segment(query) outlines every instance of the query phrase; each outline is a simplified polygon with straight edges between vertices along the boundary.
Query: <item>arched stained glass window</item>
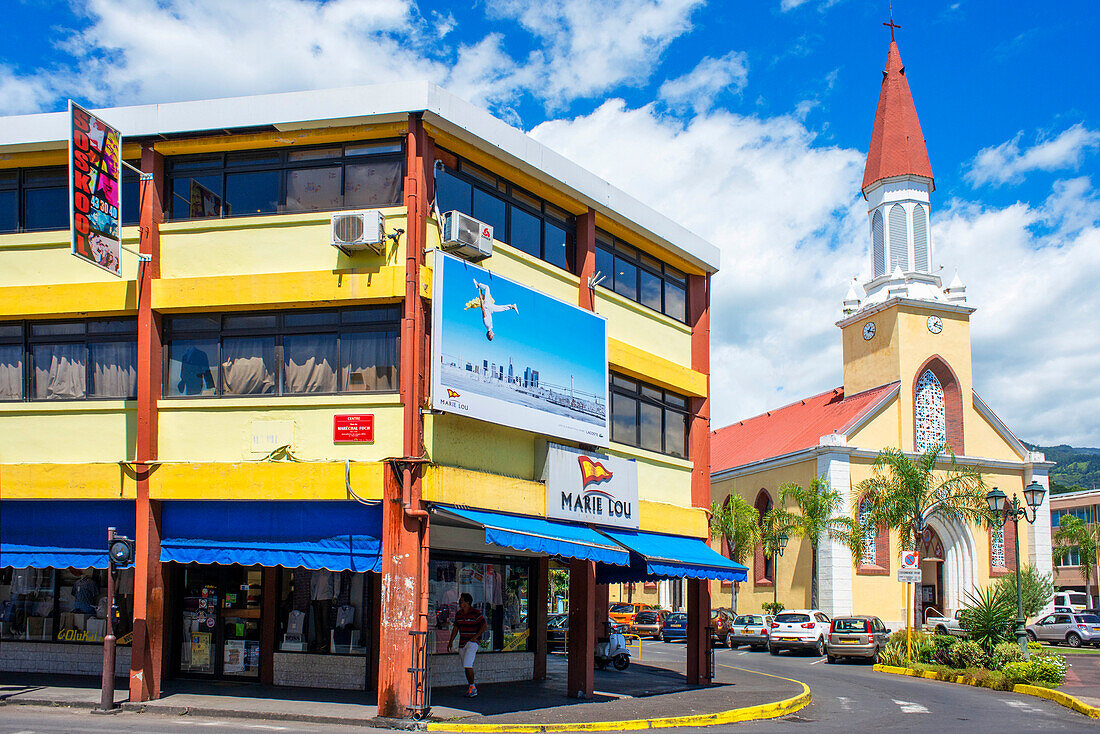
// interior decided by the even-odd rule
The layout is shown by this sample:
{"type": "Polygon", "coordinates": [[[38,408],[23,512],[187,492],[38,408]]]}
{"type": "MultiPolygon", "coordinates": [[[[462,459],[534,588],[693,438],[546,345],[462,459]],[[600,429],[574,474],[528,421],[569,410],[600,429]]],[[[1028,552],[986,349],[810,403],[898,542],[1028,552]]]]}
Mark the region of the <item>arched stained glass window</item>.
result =
{"type": "Polygon", "coordinates": [[[917,384],[915,398],[916,433],[915,440],[916,451],[922,452],[933,446],[944,443],[946,438],[945,402],[943,388],[936,376],[931,370],[926,370],[921,376],[917,384]]]}
{"type": "Polygon", "coordinates": [[[863,499],[860,504],[859,519],[860,525],[863,533],[860,560],[860,565],[874,565],[876,562],[876,535],[875,528],[866,526],[869,518],[871,509],[871,503],[869,499],[863,499]]]}

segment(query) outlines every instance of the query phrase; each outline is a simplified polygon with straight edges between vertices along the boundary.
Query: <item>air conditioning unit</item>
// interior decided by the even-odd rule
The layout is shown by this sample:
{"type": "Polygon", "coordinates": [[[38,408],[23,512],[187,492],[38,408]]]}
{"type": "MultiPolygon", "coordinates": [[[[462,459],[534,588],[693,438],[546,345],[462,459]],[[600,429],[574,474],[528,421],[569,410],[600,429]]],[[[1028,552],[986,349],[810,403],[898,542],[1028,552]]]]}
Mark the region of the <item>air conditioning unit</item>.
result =
{"type": "Polygon", "coordinates": [[[385,234],[383,213],[377,209],[336,213],[331,216],[331,244],[347,254],[368,250],[380,253],[384,250],[385,234]]]}
{"type": "Polygon", "coordinates": [[[486,259],[493,254],[493,227],[458,211],[449,211],[442,215],[442,236],[441,249],[474,262],[486,259]]]}

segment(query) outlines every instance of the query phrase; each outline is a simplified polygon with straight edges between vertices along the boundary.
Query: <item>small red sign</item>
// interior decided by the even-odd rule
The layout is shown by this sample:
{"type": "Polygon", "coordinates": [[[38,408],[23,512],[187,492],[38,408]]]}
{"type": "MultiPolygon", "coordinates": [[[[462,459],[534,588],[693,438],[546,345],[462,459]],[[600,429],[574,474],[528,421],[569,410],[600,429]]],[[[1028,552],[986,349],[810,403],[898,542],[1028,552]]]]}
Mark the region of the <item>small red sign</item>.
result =
{"type": "Polygon", "coordinates": [[[374,442],[374,414],[336,414],[333,421],[333,443],[346,442],[374,442]]]}

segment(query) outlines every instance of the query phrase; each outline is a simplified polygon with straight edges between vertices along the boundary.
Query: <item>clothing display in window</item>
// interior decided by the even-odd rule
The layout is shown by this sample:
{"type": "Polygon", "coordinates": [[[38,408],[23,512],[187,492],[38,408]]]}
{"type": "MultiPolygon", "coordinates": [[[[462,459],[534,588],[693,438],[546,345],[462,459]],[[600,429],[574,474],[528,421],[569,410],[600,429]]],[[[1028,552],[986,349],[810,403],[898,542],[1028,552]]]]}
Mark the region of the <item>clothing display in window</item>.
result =
{"type": "Polygon", "coordinates": [[[99,590],[97,585],[92,577],[88,575],[81,575],[74,583],[72,587],[72,594],[74,605],[73,610],[78,613],[96,615],[96,607],[99,590]]]}

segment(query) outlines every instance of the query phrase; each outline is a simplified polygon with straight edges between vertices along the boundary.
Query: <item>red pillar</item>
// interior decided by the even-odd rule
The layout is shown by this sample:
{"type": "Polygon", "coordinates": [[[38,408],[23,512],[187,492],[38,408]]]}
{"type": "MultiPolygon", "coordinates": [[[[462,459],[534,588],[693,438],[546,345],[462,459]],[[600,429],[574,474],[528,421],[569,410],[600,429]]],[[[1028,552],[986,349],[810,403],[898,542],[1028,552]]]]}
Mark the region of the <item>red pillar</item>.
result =
{"type": "Polygon", "coordinates": [[[163,156],[155,152],[150,144],[142,149],[142,171],[152,174],[152,181],[144,183],[140,221],[141,232],[139,251],[152,257],[150,261],[139,265],[137,397],[136,414],[136,538],[134,620],[130,682],[130,701],[144,701],[158,698],[167,662],[165,651],[165,573],[160,561],[160,503],[149,499],[149,478],[158,455],[158,421],[157,404],[161,391],[162,369],[161,319],[151,308],[151,283],[159,277],[160,253],[159,227],[163,219],[163,156]]]}
{"type": "Polygon", "coordinates": [[[580,278],[578,306],[589,311],[594,310],[594,292],[589,286],[589,279],[595,274],[595,213],[593,209],[589,208],[588,212],[577,217],[576,225],[575,271],[580,278]]]}
{"type": "Polygon", "coordinates": [[[595,565],[593,561],[571,559],[569,570],[569,625],[567,641],[568,672],[567,677],[567,695],[571,697],[590,698],[594,693],[594,663],[596,594],[595,565]]]}
{"type": "MultiPolygon", "coordinates": [[[[690,275],[688,281],[688,302],[692,329],[691,346],[691,368],[707,375],[706,397],[691,399],[692,414],[689,435],[689,451],[692,462],[691,493],[692,506],[706,508],[710,507],[710,435],[709,366],[710,362],[709,317],[710,275],[690,275]]],[[[709,582],[705,580],[689,579],[687,593],[688,632],[687,641],[687,679],[690,684],[697,685],[710,683],[707,667],[707,650],[710,644],[708,627],[710,620],[711,603],[709,582]]]]}
{"type": "Polygon", "coordinates": [[[534,659],[533,680],[542,680],[546,678],[547,659],[546,630],[549,593],[549,558],[544,556],[537,560],[535,568],[535,578],[531,580],[530,614],[531,628],[534,632],[529,642],[529,647],[534,653],[534,659]]]}
{"type": "Polygon", "coordinates": [[[419,666],[411,630],[427,631],[426,610],[423,606],[427,589],[427,520],[421,500],[421,473],[415,461],[424,455],[421,409],[426,368],[425,308],[420,293],[420,270],[426,238],[426,221],[431,181],[430,145],[418,114],[410,115],[406,146],[407,157],[404,190],[407,218],[405,240],[405,289],[401,338],[400,392],[403,405],[403,460],[390,463],[385,473],[383,488],[383,548],[378,655],[378,711],[382,717],[404,718],[417,697],[408,668],[419,666]]]}

